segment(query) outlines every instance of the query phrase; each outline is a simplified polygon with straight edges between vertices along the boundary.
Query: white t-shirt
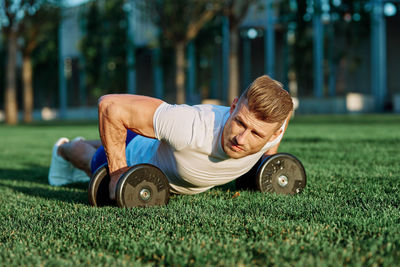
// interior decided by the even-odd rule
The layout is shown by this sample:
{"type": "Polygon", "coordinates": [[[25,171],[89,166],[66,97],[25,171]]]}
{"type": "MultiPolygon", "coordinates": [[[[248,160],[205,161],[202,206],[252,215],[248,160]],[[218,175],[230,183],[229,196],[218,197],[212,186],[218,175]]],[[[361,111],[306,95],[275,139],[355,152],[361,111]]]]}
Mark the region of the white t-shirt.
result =
{"type": "MultiPolygon", "coordinates": [[[[163,102],[157,109],[153,118],[153,122],[156,139],[147,138],[142,136],[135,137],[128,145],[126,151],[127,162],[129,166],[142,163],[150,163],[160,168],[167,176],[173,193],[184,194],[195,194],[203,192],[215,186],[227,183],[248,172],[265,152],[274,146],[281,140],[283,133],[275,140],[266,144],[260,152],[238,159],[229,158],[224,151],[221,144],[222,131],[229,116],[229,107],[210,105],[198,105],[194,106],[182,105],[171,105],[163,102]]],[[[286,128],[284,122],[282,129],[286,128]]]]}

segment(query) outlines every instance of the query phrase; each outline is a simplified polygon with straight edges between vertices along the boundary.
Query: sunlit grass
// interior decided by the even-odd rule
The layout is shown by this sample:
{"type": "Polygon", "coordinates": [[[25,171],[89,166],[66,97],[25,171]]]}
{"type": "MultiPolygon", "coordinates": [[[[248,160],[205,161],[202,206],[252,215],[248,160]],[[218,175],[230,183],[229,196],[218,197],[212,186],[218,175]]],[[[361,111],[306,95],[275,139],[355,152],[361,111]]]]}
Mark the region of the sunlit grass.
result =
{"type": "Polygon", "coordinates": [[[304,163],[308,177],[308,184],[303,193],[295,196],[282,196],[242,191],[237,194],[233,183],[195,196],[173,196],[166,207],[141,209],[93,208],[88,205],[86,183],[61,187],[52,187],[47,184],[47,175],[53,143],[61,136],[72,138],[79,135],[90,139],[98,136],[96,124],[67,124],[40,124],[32,126],[0,127],[0,265],[143,265],[151,264],[196,265],[251,265],[302,266],[377,265],[392,266],[400,263],[400,164],[400,116],[321,116],[297,117],[290,125],[280,151],[294,154],[304,163]]]}

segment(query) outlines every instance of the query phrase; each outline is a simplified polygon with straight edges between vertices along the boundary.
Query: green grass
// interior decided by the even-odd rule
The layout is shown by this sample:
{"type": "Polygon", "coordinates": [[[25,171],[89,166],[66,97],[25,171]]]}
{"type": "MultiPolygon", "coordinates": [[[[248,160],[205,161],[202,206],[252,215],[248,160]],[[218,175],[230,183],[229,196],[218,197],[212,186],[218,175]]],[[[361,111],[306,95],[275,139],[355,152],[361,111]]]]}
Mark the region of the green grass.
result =
{"type": "Polygon", "coordinates": [[[53,142],[60,136],[74,137],[78,135],[97,139],[97,126],[71,123],[65,126],[61,123],[11,127],[0,125],[0,265],[124,265],[213,265],[339,266],[343,265],[360,266],[388,266],[399,265],[400,259],[400,116],[317,116],[297,117],[290,125],[279,151],[295,154],[303,163],[308,174],[308,183],[304,193],[294,196],[282,196],[243,191],[236,197],[233,183],[195,196],[173,196],[167,207],[142,209],[94,208],[88,206],[86,184],[78,184],[62,187],[52,187],[47,184],[47,175],[53,142]]]}

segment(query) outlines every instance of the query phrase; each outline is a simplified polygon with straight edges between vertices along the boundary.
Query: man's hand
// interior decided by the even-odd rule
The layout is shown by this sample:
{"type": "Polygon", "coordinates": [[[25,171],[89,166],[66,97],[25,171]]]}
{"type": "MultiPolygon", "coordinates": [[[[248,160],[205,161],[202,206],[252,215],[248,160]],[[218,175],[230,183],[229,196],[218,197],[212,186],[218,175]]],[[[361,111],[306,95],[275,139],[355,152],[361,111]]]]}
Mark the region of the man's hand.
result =
{"type": "Polygon", "coordinates": [[[109,189],[110,199],[115,200],[116,198],[116,188],[119,178],[130,168],[128,167],[124,167],[110,174],[110,178],[109,189]]]}

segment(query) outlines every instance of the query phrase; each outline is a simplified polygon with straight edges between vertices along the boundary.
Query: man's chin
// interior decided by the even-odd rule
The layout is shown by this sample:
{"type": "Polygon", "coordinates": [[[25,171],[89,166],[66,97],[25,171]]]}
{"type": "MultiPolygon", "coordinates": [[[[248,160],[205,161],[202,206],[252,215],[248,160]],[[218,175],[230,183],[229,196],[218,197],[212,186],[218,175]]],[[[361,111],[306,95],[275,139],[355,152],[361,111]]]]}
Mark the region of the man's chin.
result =
{"type": "Polygon", "coordinates": [[[229,149],[227,154],[230,158],[237,159],[245,157],[247,155],[243,152],[245,151],[235,151],[231,149],[229,149]]]}

